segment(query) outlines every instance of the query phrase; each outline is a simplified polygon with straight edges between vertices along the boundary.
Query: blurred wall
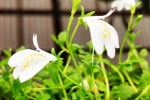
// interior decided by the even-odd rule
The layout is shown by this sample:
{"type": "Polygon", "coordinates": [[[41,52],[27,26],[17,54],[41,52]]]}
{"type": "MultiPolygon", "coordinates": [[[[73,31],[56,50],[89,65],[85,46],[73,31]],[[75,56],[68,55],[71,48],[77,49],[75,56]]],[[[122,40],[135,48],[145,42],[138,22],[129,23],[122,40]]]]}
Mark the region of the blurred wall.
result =
{"type": "MultiPolygon", "coordinates": [[[[49,49],[55,46],[56,46],[53,42],[51,38],[51,34],[56,34],[56,35],[61,31],[65,30],[68,22],[71,9],[71,0],[0,0],[0,48],[3,49],[13,48],[14,50],[20,46],[24,44],[27,48],[31,48],[35,49],[32,43],[32,37],[33,33],[34,33],[38,34],[38,38],[40,47],[45,50],[51,50],[49,49]]],[[[150,51],[150,33],[149,35],[150,27],[149,29],[150,21],[150,16],[149,12],[143,10],[139,10],[143,12],[145,15],[140,24],[136,29],[137,30],[141,30],[141,34],[137,39],[136,43],[143,46],[144,47],[148,48],[150,51]]],[[[105,2],[101,0],[83,0],[82,4],[85,8],[86,12],[89,12],[93,10],[97,11],[95,15],[102,15],[108,12],[109,11],[111,2],[105,2]]],[[[121,41],[124,35],[126,29],[123,23],[123,19],[128,19],[129,13],[130,12],[116,12],[110,17],[106,19],[111,22],[116,29],[118,33],[121,41]]],[[[76,36],[74,42],[76,42],[83,45],[88,41],[90,40],[90,36],[89,31],[84,28],[84,26],[81,26],[78,31],[76,36]]],[[[80,14],[80,9],[79,9],[75,17],[76,21],[80,14]]],[[[74,20],[73,26],[75,26],[76,22],[74,20]]]]}

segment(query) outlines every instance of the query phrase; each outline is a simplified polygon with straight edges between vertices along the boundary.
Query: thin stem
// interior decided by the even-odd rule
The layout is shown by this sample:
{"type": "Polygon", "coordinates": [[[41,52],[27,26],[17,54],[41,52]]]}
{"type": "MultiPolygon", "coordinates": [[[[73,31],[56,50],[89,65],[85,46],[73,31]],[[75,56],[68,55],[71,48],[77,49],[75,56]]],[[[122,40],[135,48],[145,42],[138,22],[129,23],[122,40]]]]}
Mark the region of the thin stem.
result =
{"type": "Polygon", "coordinates": [[[59,73],[58,75],[58,79],[59,77],[60,84],[63,90],[64,96],[67,100],[67,97],[68,99],[66,91],[63,84],[63,83],[59,73]]]}
{"type": "Polygon", "coordinates": [[[126,82],[125,81],[124,77],[121,72],[120,72],[116,66],[112,65],[110,65],[111,68],[116,72],[117,72],[120,78],[122,83],[126,82]]]}
{"type": "Polygon", "coordinates": [[[67,62],[63,71],[63,73],[66,73],[66,69],[67,70],[71,60],[70,55],[67,60],[67,62]]]}
{"type": "Polygon", "coordinates": [[[35,86],[44,88],[46,87],[37,82],[34,82],[34,84],[35,86]]]}
{"type": "Polygon", "coordinates": [[[150,84],[147,86],[146,86],[140,94],[135,100],[139,100],[142,96],[144,96],[150,88],[150,84]]]}
{"type": "Polygon", "coordinates": [[[103,57],[102,59],[102,56],[100,56],[100,63],[104,77],[106,85],[106,95],[105,99],[108,100],[109,100],[110,96],[109,82],[108,79],[106,72],[106,70],[103,62],[102,61],[103,57]]]}
{"type": "Polygon", "coordinates": [[[69,44],[71,44],[73,40],[78,28],[80,25],[80,21],[78,21],[76,27],[74,29],[72,34],[70,38],[69,44]]]}
{"type": "Polygon", "coordinates": [[[69,46],[69,35],[71,28],[72,23],[74,19],[74,13],[71,13],[71,14],[67,28],[66,40],[66,44],[68,48],[69,46]]]}
{"type": "Polygon", "coordinates": [[[95,85],[95,81],[94,74],[92,71],[92,82],[93,80],[92,84],[93,82],[92,88],[94,88],[94,91],[93,91],[95,95],[96,100],[98,100],[97,96],[98,98],[97,93],[97,89],[95,85]]]}
{"type": "Polygon", "coordinates": [[[59,67],[57,67],[61,74],[73,83],[78,86],[79,86],[79,84],[73,80],[64,73],[62,71],[59,67]]]}
{"type": "Polygon", "coordinates": [[[92,54],[92,65],[93,67],[94,59],[94,49],[93,47],[92,54]]]}
{"type": "Polygon", "coordinates": [[[71,60],[72,59],[77,71],[79,77],[82,84],[82,88],[85,92],[88,96],[89,95],[90,98],[92,99],[91,95],[87,92],[84,86],[82,77],[81,76],[79,72],[77,64],[71,49],[71,43],[77,30],[78,29],[78,25],[77,23],[75,30],[74,28],[73,35],[71,37],[71,41],[70,39],[71,42],[69,42],[69,35],[71,28],[72,23],[74,19],[74,17],[75,11],[72,10],[69,22],[67,28],[66,40],[66,44],[69,51],[69,55],[71,56],[71,60]]]}
{"type": "Polygon", "coordinates": [[[62,50],[63,49],[66,53],[69,53],[68,48],[67,50],[64,46],[60,46],[62,50]]]}
{"type": "Polygon", "coordinates": [[[138,90],[132,81],[132,80],[128,74],[125,69],[123,71],[125,75],[131,86],[134,90],[136,92],[138,92],[138,90]]]}
{"type": "Polygon", "coordinates": [[[91,96],[87,91],[84,86],[83,81],[83,80],[80,73],[79,72],[78,66],[75,59],[71,49],[69,46],[69,51],[72,59],[77,71],[78,75],[80,79],[81,85],[82,83],[82,88],[84,91],[90,98],[92,100],[92,97],[91,96]]]}
{"type": "Polygon", "coordinates": [[[135,13],[131,13],[131,14],[128,26],[127,32],[126,32],[122,42],[121,45],[119,53],[119,63],[122,62],[122,55],[125,44],[127,40],[129,34],[131,30],[132,22],[134,14],[135,13]]]}
{"type": "MultiPolygon", "coordinates": [[[[133,52],[135,56],[139,61],[140,59],[140,58],[136,50],[133,50],[133,52]]],[[[143,72],[143,70],[144,70],[141,63],[142,63],[140,60],[139,64],[143,72]]]]}

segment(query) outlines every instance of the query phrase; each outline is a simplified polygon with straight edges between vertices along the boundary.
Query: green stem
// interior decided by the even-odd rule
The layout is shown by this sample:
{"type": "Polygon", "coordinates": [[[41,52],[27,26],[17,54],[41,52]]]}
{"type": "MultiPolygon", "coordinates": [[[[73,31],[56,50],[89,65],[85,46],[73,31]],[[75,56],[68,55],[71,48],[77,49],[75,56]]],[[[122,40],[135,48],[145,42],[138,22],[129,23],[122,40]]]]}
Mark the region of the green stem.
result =
{"type": "Polygon", "coordinates": [[[131,13],[131,14],[128,26],[127,32],[126,32],[122,42],[121,45],[119,53],[119,63],[122,62],[122,55],[125,44],[128,38],[128,36],[131,30],[132,22],[134,15],[134,13],[131,13]]]}
{"type": "Polygon", "coordinates": [[[80,79],[81,85],[82,83],[82,88],[84,91],[90,98],[92,100],[92,97],[91,96],[87,91],[84,86],[83,81],[83,80],[79,71],[78,66],[75,59],[71,49],[69,46],[69,52],[74,64],[77,71],[78,75],[80,79]]]}
{"type": "Polygon", "coordinates": [[[120,72],[116,66],[112,65],[110,67],[116,72],[117,72],[120,78],[122,83],[126,82],[125,81],[124,77],[121,72],[120,72]]]}
{"type": "Polygon", "coordinates": [[[98,100],[97,96],[98,98],[97,94],[97,90],[95,86],[95,82],[94,73],[92,71],[92,82],[93,80],[92,84],[93,82],[92,87],[93,89],[94,87],[94,91],[93,91],[95,95],[96,100],[98,100]]]}
{"type": "Polygon", "coordinates": [[[138,92],[138,90],[132,81],[132,80],[128,74],[125,69],[123,71],[126,77],[132,88],[133,88],[135,92],[138,92]]]}
{"type": "Polygon", "coordinates": [[[108,100],[109,100],[110,96],[109,82],[108,79],[106,72],[106,70],[103,62],[102,61],[103,57],[102,59],[102,56],[100,56],[100,63],[104,77],[106,85],[106,95],[105,99],[108,100]]]}
{"type": "Polygon", "coordinates": [[[76,27],[74,29],[72,34],[70,38],[69,44],[71,44],[73,40],[78,28],[80,24],[80,21],[78,21],[76,27]]]}
{"type": "Polygon", "coordinates": [[[70,43],[69,40],[69,35],[71,28],[72,23],[74,19],[74,14],[76,13],[71,13],[70,19],[68,25],[67,29],[66,42],[67,47],[69,51],[69,53],[71,57],[71,59],[72,59],[78,74],[78,75],[80,79],[81,84],[82,82],[82,88],[85,92],[88,96],[89,95],[90,98],[92,99],[91,95],[88,93],[84,86],[82,77],[81,76],[79,72],[78,66],[75,59],[71,49],[71,44],[75,35],[80,23],[78,22],[76,26],[70,39],[70,43]]]}
{"type": "Polygon", "coordinates": [[[69,53],[69,52],[64,46],[60,46],[62,50],[63,50],[67,53],[69,53]]]}
{"type": "MultiPolygon", "coordinates": [[[[137,51],[135,50],[133,50],[133,52],[135,56],[139,61],[140,59],[140,58],[137,51]]],[[[144,70],[142,66],[142,62],[140,60],[139,64],[143,72],[143,70],[144,70]]]]}
{"type": "Polygon", "coordinates": [[[64,96],[67,100],[68,99],[66,91],[63,84],[62,80],[60,76],[60,74],[58,74],[58,79],[59,77],[60,84],[63,90],[64,96]]]}
{"type": "Polygon", "coordinates": [[[142,96],[144,96],[150,88],[150,84],[147,86],[146,86],[140,94],[135,100],[139,100],[142,96]]]}
{"type": "Polygon", "coordinates": [[[67,60],[67,62],[63,71],[63,73],[66,73],[66,69],[67,70],[71,60],[70,55],[67,60]]]}
{"type": "Polygon", "coordinates": [[[73,83],[78,86],[79,86],[79,84],[73,80],[64,73],[63,72],[59,67],[57,67],[61,74],[73,83]]]}
{"type": "Polygon", "coordinates": [[[71,28],[72,23],[74,19],[74,16],[76,11],[74,11],[72,10],[69,22],[67,28],[66,40],[66,44],[69,51],[69,55],[71,56],[71,60],[72,59],[77,71],[79,77],[82,84],[82,88],[85,92],[88,96],[89,94],[90,99],[92,99],[91,95],[87,92],[84,86],[82,77],[81,76],[79,72],[79,70],[75,59],[71,49],[71,43],[74,37],[74,35],[75,35],[79,25],[78,24],[80,23],[77,24],[75,28],[71,37],[70,42],[69,41],[69,35],[71,28]]]}
{"type": "Polygon", "coordinates": [[[74,19],[74,13],[71,13],[71,14],[67,28],[66,40],[66,44],[68,48],[69,46],[69,35],[71,28],[72,23],[74,19]]]}
{"type": "Polygon", "coordinates": [[[34,82],[34,85],[38,87],[44,88],[46,87],[37,82],[34,82]]]}

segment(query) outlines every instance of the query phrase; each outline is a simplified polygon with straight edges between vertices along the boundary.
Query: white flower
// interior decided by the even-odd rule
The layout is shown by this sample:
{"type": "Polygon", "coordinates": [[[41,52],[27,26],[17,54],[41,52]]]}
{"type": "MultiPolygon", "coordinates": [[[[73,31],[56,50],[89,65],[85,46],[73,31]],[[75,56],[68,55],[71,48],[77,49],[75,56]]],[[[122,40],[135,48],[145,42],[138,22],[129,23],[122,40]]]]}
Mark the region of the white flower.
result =
{"type": "MultiPolygon", "coordinates": [[[[84,79],[83,82],[83,84],[86,90],[90,90],[90,87],[86,79],[84,79]]],[[[94,85],[92,87],[92,92],[95,92],[93,93],[98,92],[98,88],[96,84],[94,82],[94,85]]],[[[82,86],[82,83],[78,84],[81,86],[82,86]]]]}
{"type": "MultiPolygon", "coordinates": [[[[83,84],[86,90],[90,90],[88,89],[90,88],[88,83],[86,79],[84,79],[83,82],[83,84]]],[[[80,83],[80,86],[82,86],[82,83],[80,83]]]]}
{"type": "Polygon", "coordinates": [[[132,6],[135,6],[136,2],[135,0],[115,0],[111,5],[112,8],[115,8],[119,11],[123,10],[125,7],[125,10],[130,10],[132,6]]]}
{"type": "Polygon", "coordinates": [[[45,65],[49,63],[49,61],[55,61],[58,59],[55,56],[44,51],[39,48],[37,40],[37,35],[34,34],[33,37],[33,43],[36,48],[36,50],[35,50],[28,49],[22,50],[18,52],[13,55],[12,56],[9,60],[8,65],[9,63],[10,67],[15,67],[15,69],[13,71],[13,75],[14,79],[20,78],[19,79],[21,83],[26,81],[30,79],[40,71],[45,65]]]}
{"type": "Polygon", "coordinates": [[[114,58],[115,54],[115,48],[119,48],[119,42],[118,35],[115,29],[109,24],[102,20],[100,19],[105,19],[105,17],[107,17],[113,13],[114,11],[115,10],[110,10],[106,15],[102,16],[97,16],[85,17],[84,16],[83,21],[85,21],[89,27],[91,35],[91,39],[93,44],[94,49],[98,55],[101,55],[102,54],[104,50],[104,45],[106,49],[107,50],[107,54],[110,58],[114,58]]]}

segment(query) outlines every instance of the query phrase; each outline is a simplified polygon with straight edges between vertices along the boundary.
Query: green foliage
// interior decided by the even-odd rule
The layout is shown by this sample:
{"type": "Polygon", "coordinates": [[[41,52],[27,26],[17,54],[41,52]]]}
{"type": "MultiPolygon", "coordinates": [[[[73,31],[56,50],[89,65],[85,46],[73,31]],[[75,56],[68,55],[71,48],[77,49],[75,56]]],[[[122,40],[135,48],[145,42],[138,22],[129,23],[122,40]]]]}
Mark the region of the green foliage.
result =
{"type": "Polygon", "coordinates": [[[122,100],[129,98],[134,94],[134,91],[132,87],[128,85],[124,84],[122,84],[118,86],[114,86],[112,89],[112,98],[116,99],[119,98],[122,100]]]}
{"type": "Polygon", "coordinates": [[[39,94],[41,95],[37,95],[36,100],[49,100],[51,98],[49,94],[39,94]]]}

